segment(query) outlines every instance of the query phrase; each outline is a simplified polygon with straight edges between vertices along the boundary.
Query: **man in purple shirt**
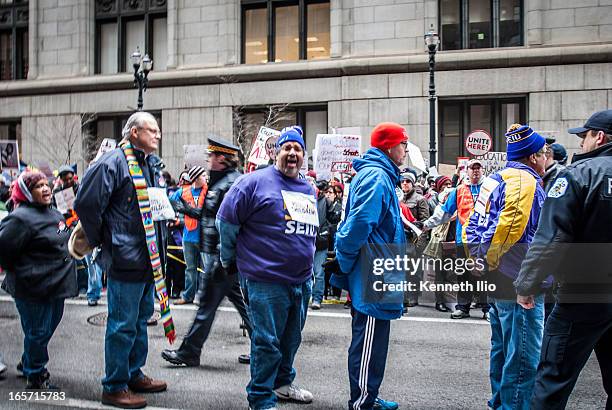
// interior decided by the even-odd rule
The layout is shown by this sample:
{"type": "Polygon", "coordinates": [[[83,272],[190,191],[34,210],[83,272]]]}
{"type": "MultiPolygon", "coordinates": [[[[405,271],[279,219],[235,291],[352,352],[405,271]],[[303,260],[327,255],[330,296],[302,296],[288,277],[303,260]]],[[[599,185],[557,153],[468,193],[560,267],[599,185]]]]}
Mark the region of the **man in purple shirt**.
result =
{"type": "Polygon", "coordinates": [[[299,171],[303,163],[305,147],[300,127],[290,127],[283,130],[276,145],[277,153],[275,166],[271,166],[240,177],[227,193],[217,215],[217,226],[220,234],[221,262],[228,272],[239,271],[243,278],[249,314],[253,328],[251,340],[251,379],[247,387],[249,405],[252,410],[276,409],[277,398],[307,403],[312,402],[312,393],[293,384],[296,374],[293,362],[301,341],[301,332],[305,323],[307,309],[312,289],[312,268],[318,224],[314,190],[306,180],[299,177],[299,171]]]}

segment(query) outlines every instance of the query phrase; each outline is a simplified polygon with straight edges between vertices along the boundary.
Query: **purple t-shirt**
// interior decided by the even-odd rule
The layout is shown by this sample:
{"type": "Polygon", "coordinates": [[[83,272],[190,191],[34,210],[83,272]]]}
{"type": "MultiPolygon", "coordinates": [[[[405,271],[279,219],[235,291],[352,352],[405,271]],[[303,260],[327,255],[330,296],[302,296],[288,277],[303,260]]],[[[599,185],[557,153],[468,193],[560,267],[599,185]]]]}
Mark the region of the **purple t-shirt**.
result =
{"type": "Polygon", "coordinates": [[[228,191],[218,212],[217,218],[240,227],[236,245],[236,261],[239,272],[248,279],[261,282],[295,284],[302,283],[311,277],[317,230],[315,226],[306,224],[292,220],[285,208],[281,190],[303,193],[314,196],[314,189],[306,180],[286,177],[272,165],[263,169],[241,176],[228,191]]]}

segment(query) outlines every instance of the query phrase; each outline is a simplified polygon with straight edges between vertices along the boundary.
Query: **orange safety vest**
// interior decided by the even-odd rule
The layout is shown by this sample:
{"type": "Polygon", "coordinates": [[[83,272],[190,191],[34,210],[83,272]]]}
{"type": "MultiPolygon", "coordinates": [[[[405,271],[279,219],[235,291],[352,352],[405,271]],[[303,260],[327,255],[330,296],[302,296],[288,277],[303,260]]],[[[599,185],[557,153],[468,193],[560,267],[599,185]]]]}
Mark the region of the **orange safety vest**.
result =
{"type": "Polygon", "coordinates": [[[475,205],[474,199],[471,191],[470,186],[464,183],[457,188],[457,216],[461,225],[464,226],[467,221],[471,215],[475,205]]]}
{"type": "MultiPolygon", "coordinates": [[[[183,188],[181,197],[186,202],[193,208],[199,209],[203,207],[197,205],[193,196],[192,191],[190,186],[184,186],[183,188]]],[[[198,225],[198,220],[189,216],[185,214],[184,217],[185,226],[188,231],[192,231],[196,229],[198,225]]],[[[205,184],[202,188],[199,198],[200,199],[199,203],[203,204],[207,191],[207,185],[205,184]]]]}

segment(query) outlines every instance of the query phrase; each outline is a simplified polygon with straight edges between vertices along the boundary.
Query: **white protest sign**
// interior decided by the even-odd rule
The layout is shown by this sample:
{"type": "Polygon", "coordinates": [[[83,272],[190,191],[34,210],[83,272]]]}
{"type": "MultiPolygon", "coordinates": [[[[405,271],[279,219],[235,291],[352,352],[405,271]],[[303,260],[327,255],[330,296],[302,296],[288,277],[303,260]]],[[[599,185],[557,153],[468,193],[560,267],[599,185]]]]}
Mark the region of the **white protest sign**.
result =
{"type": "Polygon", "coordinates": [[[73,209],[75,198],[74,192],[72,187],[69,187],[58,192],[54,194],[54,198],[56,203],[57,208],[62,214],[66,214],[69,210],[73,209]]]}
{"type": "Polygon", "coordinates": [[[482,130],[474,130],[466,137],[465,142],[465,148],[471,155],[478,156],[484,155],[490,151],[492,144],[492,140],[490,135],[486,131],[482,130]]]}
{"type": "Polygon", "coordinates": [[[266,165],[270,159],[274,157],[276,141],[280,135],[280,131],[265,127],[260,127],[259,131],[248,158],[248,162],[258,165],[266,165]]]}
{"type": "Polygon", "coordinates": [[[314,195],[309,195],[304,193],[291,191],[281,190],[282,197],[288,212],[292,220],[314,226],[319,226],[319,222],[316,201],[314,195]]]}
{"type": "Polygon", "coordinates": [[[467,176],[467,166],[469,159],[469,157],[457,157],[457,164],[458,168],[460,171],[459,178],[460,176],[460,181],[463,181],[467,176]]]}
{"type": "Polygon", "coordinates": [[[411,164],[416,168],[421,171],[425,171],[427,168],[423,157],[421,151],[418,146],[408,141],[408,155],[410,159],[411,164]]]}
{"type": "Polygon", "coordinates": [[[330,180],[333,172],[344,173],[350,173],[352,170],[352,161],[361,154],[361,136],[357,135],[327,134],[318,134],[316,138],[314,164],[314,169],[319,180],[330,180]]]}
{"type": "Polygon", "coordinates": [[[431,166],[430,168],[429,166],[429,176],[434,177],[435,177],[439,176],[439,174],[436,167],[435,166],[431,166]]]}
{"type": "Polygon", "coordinates": [[[116,148],[117,144],[116,140],[109,138],[104,138],[100,146],[96,155],[92,161],[92,162],[96,162],[103,154],[116,148]]]}
{"type": "Polygon", "coordinates": [[[184,155],[184,160],[186,168],[189,169],[194,166],[200,166],[207,169],[208,165],[208,145],[183,145],[184,155]]]}
{"type": "Polygon", "coordinates": [[[168,197],[164,188],[149,187],[151,188],[147,188],[152,216],[154,221],[173,220],[176,216],[168,197]]]}
{"type": "Polygon", "coordinates": [[[482,164],[482,171],[484,176],[489,175],[504,168],[505,168],[507,160],[507,152],[489,152],[486,154],[481,156],[475,157],[480,160],[482,164]]]}

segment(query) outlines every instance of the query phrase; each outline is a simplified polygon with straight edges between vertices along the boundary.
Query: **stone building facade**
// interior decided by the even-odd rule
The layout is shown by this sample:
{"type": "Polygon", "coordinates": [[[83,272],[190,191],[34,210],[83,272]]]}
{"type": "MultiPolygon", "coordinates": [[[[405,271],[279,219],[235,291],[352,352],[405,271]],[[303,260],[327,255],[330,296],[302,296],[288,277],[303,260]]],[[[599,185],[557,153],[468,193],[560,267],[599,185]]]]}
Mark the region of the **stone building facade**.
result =
{"type": "Polygon", "coordinates": [[[592,112],[612,106],[612,0],[329,0],[319,7],[318,37],[306,33],[302,10],[308,9],[308,0],[295,0],[296,9],[286,13],[286,18],[299,15],[299,20],[284,24],[275,1],[231,0],[0,0],[0,32],[22,33],[24,29],[2,19],[2,11],[27,8],[27,45],[7,36],[0,55],[11,55],[10,47],[21,47],[26,56],[13,53],[28,68],[24,76],[4,74],[0,83],[0,139],[18,138],[24,162],[47,160],[56,168],[70,149],[70,161],[84,168],[87,148],[80,137],[73,141],[65,134],[92,114],[95,136],[119,138],[120,121],[136,107],[136,94],[129,60],[130,45],[138,44],[153,54],[154,66],[145,95],[144,109],[153,112],[162,120],[162,156],[172,174],[182,169],[183,145],[204,143],[210,133],[236,139],[236,112],[261,113],[271,104],[289,113],[289,120],[305,124],[308,148],[314,147],[314,134],[340,127],[360,127],[365,148],[371,128],[380,121],[396,121],[406,126],[412,140],[427,156],[429,136],[428,59],[422,36],[431,28],[441,33],[442,45],[436,56],[438,162],[451,162],[465,153],[461,143],[470,129],[487,128],[495,141],[494,150],[503,150],[503,127],[514,121],[522,121],[557,138],[571,151],[579,149],[577,139],[565,133],[568,127],[580,125],[592,112]],[[293,53],[274,36],[296,33],[303,59],[244,65],[246,49],[262,42],[249,39],[262,22],[271,22],[276,17],[263,39],[276,47],[259,52],[263,59],[293,53]],[[251,8],[268,17],[250,25],[245,19],[251,8]],[[328,37],[324,46],[309,47],[308,41],[328,37]],[[151,11],[147,15],[131,14],[130,6],[151,11]],[[323,58],[309,58],[311,52],[322,51],[323,58]],[[452,41],[461,45],[449,51],[452,41]],[[457,11],[447,12],[458,3],[457,11]]]}

